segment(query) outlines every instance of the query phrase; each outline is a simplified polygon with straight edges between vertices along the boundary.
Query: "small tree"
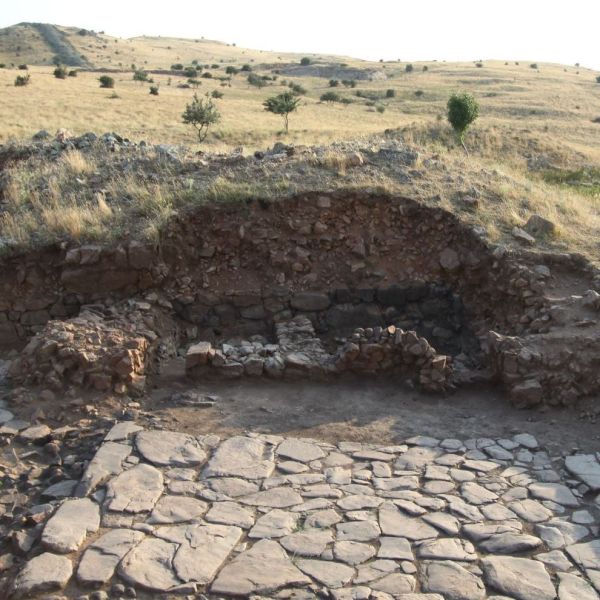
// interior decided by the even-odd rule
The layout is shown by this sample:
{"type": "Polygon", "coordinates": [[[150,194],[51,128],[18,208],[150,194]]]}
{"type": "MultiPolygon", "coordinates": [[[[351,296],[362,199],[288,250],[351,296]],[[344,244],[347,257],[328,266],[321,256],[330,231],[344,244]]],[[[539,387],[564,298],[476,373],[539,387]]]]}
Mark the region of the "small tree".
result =
{"type": "Polygon", "coordinates": [[[159,87],[155,85],[149,87],[149,94],[151,95],[158,96],[159,94],[159,87]]]}
{"type": "Polygon", "coordinates": [[[448,101],[447,106],[448,113],[447,114],[448,120],[455,132],[458,140],[467,154],[468,155],[467,149],[464,143],[464,137],[467,130],[471,124],[475,121],[479,114],[479,105],[473,96],[468,93],[461,93],[459,94],[453,94],[448,101]]]}
{"type": "Polygon", "coordinates": [[[103,88],[114,88],[115,84],[115,82],[113,78],[109,76],[105,75],[102,76],[98,78],[98,79],[100,83],[100,87],[103,88]]]}
{"type": "Polygon", "coordinates": [[[202,142],[206,139],[208,132],[210,126],[219,122],[221,118],[221,116],[215,104],[207,93],[206,99],[199,99],[195,93],[192,102],[186,105],[186,108],[182,116],[183,122],[191,125],[197,130],[199,141],[202,142]]]}
{"type": "Polygon", "coordinates": [[[387,89],[386,92],[386,98],[391,98],[395,97],[396,93],[394,89],[387,89]]]}
{"type": "Polygon", "coordinates": [[[310,65],[312,61],[311,60],[309,57],[304,57],[300,60],[300,64],[303,66],[306,66],[310,65]]]}
{"type": "Polygon", "coordinates": [[[134,71],[133,76],[133,80],[138,82],[143,83],[148,81],[148,74],[143,70],[139,69],[134,71]]]}
{"type": "Polygon", "coordinates": [[[20,76],[22,75],[17,76],[13,84],[17,87],[23,87],[29,84],[31,78],[29,74],[20,76]]]}
{"type": "Polygon", "coordinates": [[[302,100],[290,92],[284,92],[284,93],[268,98],[263,104],[265,110],[274,114],[277,114],[282,116],[284,120],[285,132],[288,133],[289,129],[289,114],[296,111],[301,101],[302,100]]]}
{"type": "Polygon", "coordinates": [[[260,88],[264,87],[267,85],[267,81],[260,76],[254,73],[250,73],[247,78],[248,83],[253,86],[260,88]]]}
{"type": "Polygon", "coordinates": [[[58,66],[54,69],[53,73],[55,78],[60,79],[66,79],[67,75],[67,69],[63,67],[59,66],[58,66]]]}
{"type": "Polygon", "coordinates": [[[332,103],[337,102],[340,100],[340,96],[335,92],[331,91],[327,91],[329,92],[326,92],[320,96],[320,100],[323,102],[332,103]]]}
{"type": "Polygon", "coordinates": [[[600,83],[600,75],[596,76],[596,81],[599,85],[600,83]]]}
{"type": "Polygon", "coordinates": [[[77,77],[78,75],[78,71],[76,70],[70,70],[68,73],[68,77],[77,77]]]}
{"type": "Polygon", "coordinates": [[[228,75],[232,75],[230,76],[236,75],[239,71],[235,66],[231,66],[231,65],[226,67],[225,72],[228,75]]]}
{"type": "Polygon", "coordinates": [[[414,71],[414,66],[411,64],[407,64],[405,67],[405,72],[410,73],[414,71]]]}
{"type": "Polygon", "coordinates": [[[334,79],[330,79],[332,80],[329,80],[329,87],[338,87],[339,85],[339,80],[334,79]]]}

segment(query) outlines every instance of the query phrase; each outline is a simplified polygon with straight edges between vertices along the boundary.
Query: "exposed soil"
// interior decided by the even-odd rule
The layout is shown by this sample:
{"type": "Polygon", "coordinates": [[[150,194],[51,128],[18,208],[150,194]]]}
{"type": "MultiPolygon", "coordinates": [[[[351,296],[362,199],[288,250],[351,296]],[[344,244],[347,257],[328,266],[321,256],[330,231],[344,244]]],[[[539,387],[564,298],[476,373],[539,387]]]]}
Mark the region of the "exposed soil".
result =
{"type": "Polygon", "coordinates": [[[311,437],[328,442],[353,441],[390,443],[414,435],[428,435],[439,438],[509,437],[524,430],[537,437],[542,444],[555,453],[570,452],[577,448],[587,452],[600,450],[600,432],[594,418],[581,420],[586,408],[582,404],[577,412],[547,407],[542,410],[516,410],[497,387],[485,386],[466,388],[446,397],[427,395],[391,380],[347,377],[334,383],[254,381],[190,383],[185,381],[182,361],[173,361],[158,380],[144,408],[177,430],[198,433],[214,433],[225,436],[249,430],[291,436],[311,437]],[[173,393],[192,390],[219,398],[214,407],[205,409],[174,406],[170,399],[173,393]]]}

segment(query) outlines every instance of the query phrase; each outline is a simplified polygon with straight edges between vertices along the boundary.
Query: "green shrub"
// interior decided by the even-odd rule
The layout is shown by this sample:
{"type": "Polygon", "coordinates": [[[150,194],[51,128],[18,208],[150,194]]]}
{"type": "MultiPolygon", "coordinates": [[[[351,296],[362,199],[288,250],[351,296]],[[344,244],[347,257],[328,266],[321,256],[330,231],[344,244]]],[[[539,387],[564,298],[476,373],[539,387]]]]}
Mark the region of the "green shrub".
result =
{"type": "Polygon", "coordinates": [[[348,105],[353,103],[353,100],[350,98],[346,97],[342,97],[339,102],[344,105],[348,105]]]}
{"type": "Polygon", "coordinates": [[[67,69],[63,67],[59,66],[54,69],[53,73],[55,78],[60,79],[66,79],[67,75],[67,69]]]}
{"type": "Polygon", "coordinates": [[[424,95],[424,91],[422,90],[416,90],[414,93],[416,97],[420,98],[421,97],[424,95]]]}
{"type": "Polygon", "coordinates": [[[282,116],[284,120],[285,132],[288,133],[289,127],[289,114],[296,111],[301,101],[299,97],[298,99],[292,92],[284,92],[284,93],[268,98],[263,104],[265,110],[274,114],[277,114],[282,116]]]}
{"type": "Polygon", "coordinates": [[[203,142],[206,138],[210,126],[220,122],[221,116],[213,101],[207,94],[205,99],[199,99],[195,93],[192,102],[186,105],[186,108],[182,116],[183,123],[192,125],[197,130],[199,141],[203,142]]]}
{"type": "Polygon", "coordinates": [[[422,69],[423,72],[427,72],[428,70],[428,66],[426,65],[424,65],[422,69]]]}
{"type": "Polygon", "coordinates": [[[159,86],[150,86],[149,91],[150,95],[158,96],[159,94],[159,86]]]}
{"type": "Polygon", "coordinates": [[[339,85],[339,81],[334,79],[331,79],[329,82],[329,87],[338,87],[339,85]]]}
{"type": "Polygon", "coordinates": [[[342,80],[342,83],[345,87],[354,88],[356,87],[356,81],[354,80],[342,80]]]}
{"type": "Polygon", "coordinates": [[[300,60],[300,64],[303,66],[306,66],[310,65],[312,61],[311,60],[309,57],[304,57],[300,60]]]}
{"type": "Polygon", "coordinates": [[[247,64],[245,64],[241,67],[241,71],[245,72],[249,72],[253,70],[252,69],[251,65],[247,64]]]}
{"type": "Polygon", "coordinates": [[[225,70],[226,74],[231,75],[235,75],[240,72],[239,71],[236,67],[229,65],[231,66],[227,66],[225,70]]]}
{"type": "Polygon", "coordinates": [[[148,75],[144,70],[138,69],[140,70],[135,70],[133,74],[133,80],[141,83],[149,81],[148,80],[148,75]]]}
{"type": "Polygon", "coordinates": [[[31,79],[30,75],[28,74],[20,76],[22,75],[17,76],[14,82],[14,86],[19,87],[23,87],[29,84],[31,79]]]}
{"type": "Polygon", "coordinates": [[[195,67],[186,67],[183,71],[182,75],[187,78],[194,77],[197,75],[197,68],[195,67]]]}
{"type": "Polygon", "coordinates": [[[290,82],[288,86],[290,89],[293,95],[306,95],[307,91],[304,87],[299,84],[294,83],[290,82]]]}
{"type": "Polygon", "coordinates": [[[203,78],[208,79],[212,79],[213,77],[212,73],[208,72],[204,72],[201,76],[203,78]]]}
{"type": "Polygon", "coordinates": [[[260,76],[254,73],[250,73],[247,77],[247,80],[249,84],[256,87],[261,88],[265,87],[267,85],[267,81],[260,76]]]}
{"type": "Polygon", "coordinates": [[[223,98],[224,94],[224,93],[218,90],[213,90],[211,94],[212,98],[219,99],[223,98]]]}
{"type": "Polygon", "coordinates": [[[387,89],[386,92],[386,98],[394,98],[396,94],[396,91],[393,89],[387,89]]]}
{"type": "Polygon", "coordinates": [[[0,63],[0,69],[2,69],[6,67],[5,63],[0,63]]]}
{"type": "Polygon", "coordinates": [[[466,93],[453,94],[448,101],[447,106],[447,117],[449,122],[456,133],[458,141],[464,146],[464,137],[467,130],[471,124],[475,121],[479,114],[479,106],[472,94],[466,93]]]}
{"type": "Polygon", "coordinates": [[[483,68],[484,64],[481,62],[476,62],[475,65],[478,68],[483,68]]]}
{"type": "Polygon", "coordinates": [[[115,81],[112,77],[105,75],[102,76],[98,78],[98,79],[100,83],[100,87],[103,88],[114,88],[115,86],[115,81]]]}
{"type": "Polygon", "coordinates": [[[531,69],[538,69],[538,64],[536,63],[531,63],[530,66],[531,69]]]}
{"type": "Polygon", "coordinates": [[[340,98],[339,94],[335,93],[337,92],[330,91],[321,95],[320,99],[323,103],[324,102],[330,103],[339,102],[340,98]]]}
{"type": "Polygon", "coordinates": [[[21,70],[28,70],[28,66],[25,64],[20,64],[19,66],[18,64],[18,69],[21,70]]]}
{"type": "Polygon", "coordinates": [[[187,83],[195,88],[198,88],[203,83],[199,80],[194,78],[189,78],[187,81],[187,83]]]}
{"type": "Polygon", "coordinates": [[[600,75],[596,76],[596,83],[599,83],[600,85],[600,75]]]}
{"type": "Polygon", "coordinates": [[[211,64],[211,69],[219,69],[220,67],[220,65],[218,64],[211,64]]]}
{"type": "Polygon", "coordinates": [[[405,72],[410,73],[414,71],[414,66],[410,63],[405,66],[405,72]]]}
{"type": "Polygon", "coordinates": [[[171,65],[171,70],[180,71],[178,70],[183,70],[184,68],[183,64],[179,63],[176,63],[171,65]]]}
{"type": "Polygon", "coordinates": [[[74,69],[73,70],[69,70],[68,75],[68,77],[77,77],[78,75],[78,71],[74,69]]]}
{"type": "Polygon", "coordinates": [[[377,112],[381,114],[385,112],[385,106],[382,105],[378,105],[376,108],[377,112]]]}

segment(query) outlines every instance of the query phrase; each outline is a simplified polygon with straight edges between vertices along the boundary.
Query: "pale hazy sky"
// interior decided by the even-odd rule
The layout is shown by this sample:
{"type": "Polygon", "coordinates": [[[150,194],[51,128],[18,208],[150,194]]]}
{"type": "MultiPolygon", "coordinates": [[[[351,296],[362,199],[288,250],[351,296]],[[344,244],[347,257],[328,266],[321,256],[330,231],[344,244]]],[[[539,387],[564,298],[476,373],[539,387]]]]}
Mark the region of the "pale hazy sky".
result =
{"type": "Polygon", "coordinates": [[[483,59],[524,60],[582,65],[600,70],[600,0],[313,0],[159,0],[1,0],[0,28],[23,21],[35,21],[82,27],[118,36],[157,35],[215,39],[247,47],[268,50],[340,54],[375,60],[474,60],[483,59]]]}

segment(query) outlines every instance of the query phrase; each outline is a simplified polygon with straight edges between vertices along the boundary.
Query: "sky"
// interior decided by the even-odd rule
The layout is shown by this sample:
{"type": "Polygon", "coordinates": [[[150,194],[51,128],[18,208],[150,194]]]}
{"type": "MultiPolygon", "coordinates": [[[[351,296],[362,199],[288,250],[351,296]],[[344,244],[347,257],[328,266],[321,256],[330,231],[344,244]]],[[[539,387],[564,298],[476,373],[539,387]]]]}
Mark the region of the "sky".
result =
{"type": "Polygon", "coordinates": [[[600,0],[354,0],[196,0],[192,2],[180,0],[104,0],[97,2],[82,0],[1,0],[0,28],[24,21],[34,21],[87,28],[122,37],[149,35],[213,39],[251,48],[279,51],[337,54],[373,60],[516,60],[576,64],[600,70],[600,49],[598,30],[600,19],[600,0]]]}

